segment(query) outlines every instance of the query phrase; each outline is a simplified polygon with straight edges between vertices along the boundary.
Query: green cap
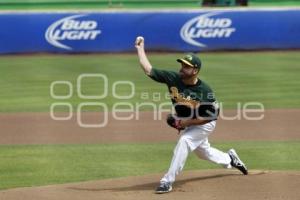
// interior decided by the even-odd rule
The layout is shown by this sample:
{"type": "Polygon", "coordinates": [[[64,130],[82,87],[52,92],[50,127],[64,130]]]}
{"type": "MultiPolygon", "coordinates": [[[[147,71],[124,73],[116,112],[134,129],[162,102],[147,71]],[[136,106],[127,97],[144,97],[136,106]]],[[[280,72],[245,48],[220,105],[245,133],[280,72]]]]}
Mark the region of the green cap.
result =
{"type": "Polygon", "coordinates": [[[201,61],[199,57],[198,57],[194,54],[188,54],[186,55],[182,58],[177,59],[177,62],[183,63],[191,67],[200,69],[201,67],[201,61]]]}

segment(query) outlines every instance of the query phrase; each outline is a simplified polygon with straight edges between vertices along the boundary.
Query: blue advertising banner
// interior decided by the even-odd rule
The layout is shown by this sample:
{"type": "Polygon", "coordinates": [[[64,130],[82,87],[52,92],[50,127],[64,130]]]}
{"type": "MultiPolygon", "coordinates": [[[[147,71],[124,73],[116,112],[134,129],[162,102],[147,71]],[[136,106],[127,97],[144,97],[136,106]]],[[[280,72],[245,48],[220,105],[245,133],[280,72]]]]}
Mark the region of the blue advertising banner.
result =
{"type": "Polygon", "coordinates": [[[139,12],[135,11],[121,12],[31,12],[24,12],[0,13],[0,53],[23,53],[46,52],[78,53],[91,52],[127,52],[134,51],[134,42],[136,37],[140,35],[145,37],[146,46],[147,50],[154,51],[192,51],[196,52],[200,51],[219,50],[243,50],[300,48],[300,9],[270,9],[248,10],[244,9],[242,10],[212,10],[190,11],[149,11],[139,12]]]}

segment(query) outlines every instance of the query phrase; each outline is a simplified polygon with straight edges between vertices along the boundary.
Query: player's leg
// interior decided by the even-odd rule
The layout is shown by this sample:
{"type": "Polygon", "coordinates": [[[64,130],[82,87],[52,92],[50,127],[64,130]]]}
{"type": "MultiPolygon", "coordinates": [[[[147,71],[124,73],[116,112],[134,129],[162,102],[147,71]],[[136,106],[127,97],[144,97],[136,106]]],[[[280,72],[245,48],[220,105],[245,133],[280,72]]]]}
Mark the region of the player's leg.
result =
{"type": "Polygon", "coordinates": [[[225,153],[215,148],[211,147],[209,141],[208,143],[208,138],[205,138],[198,147],[194,151],[197,156],[202,159],[208,160],[214,163],[219,164],[226,168],[231,168],[231,159],[228,153],[225,153]]]}
{"type": "Polygon", "coordinates": [[[244,175],[248,175],[248,171],[246,166],[241,160],[234,149],[230,149],[227,154],[215,148],[211,147],[208,141],[208,137],[202,141],[202,142],[194,151],[198,157],[203,159],[208,160],[214,163],[219,164],[226,168],[229,168],[234,167],[241,171],[244,175]]]}
{"type": "Polygon", "coordinates": [[[174,150],[173,157],[168,171],[161,180],[160,183],[161,183],[159,187],[157,188],[156,192],[158,193],[162,193],[169,192],[172,188],[172,184],[175,180],[176,175],[183,169],[185,163],[188,156],[189,152],[193,151],[201,144],[204,139],[206,139],[209,133],[214,130],[215,124],[215,122],[210,122],[210,123],[200,126],[192,126],[187,128],[182,132],[181,137],[180,137],[174,150]]]}
{"type": "Polygon", "coordinates": [[[175,181],[175,177],[183,168],[186,160],[190,151],[190,148],[188,144],[188,138],[185,136],[187,135],[182,135],[178,141],[173,153],[173,157],[168,171],[162,179],[162,182],[169,182],[173,183],[175,181]]]}
{"type": "Polygon", "coordinates": [[[156,189],[156,193],[160,193],[158,194],[170,192],[172,189],[172,184],[175,180],[176,175],[183,169],[185,163],[187,158],[190,151],[187,140],[186,136],[182,135],[178,141],[173,153],[173,157],[168,171],[160,181],[160,186],[156,189]]]}

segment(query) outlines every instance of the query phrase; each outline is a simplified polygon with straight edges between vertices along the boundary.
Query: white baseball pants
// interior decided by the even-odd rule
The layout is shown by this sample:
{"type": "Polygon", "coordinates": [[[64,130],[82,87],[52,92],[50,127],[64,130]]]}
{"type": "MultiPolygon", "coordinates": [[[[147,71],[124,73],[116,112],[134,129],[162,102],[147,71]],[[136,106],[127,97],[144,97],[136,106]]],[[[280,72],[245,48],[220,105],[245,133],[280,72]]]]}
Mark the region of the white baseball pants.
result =
{"type": "Polygon", "coordinates": [[[212,121],[203,125],[192,126],[188,127],[182,132],[177,144],[174,150],[174,152],[170,167],[168,171],[161,180],[161,182],[166,182],[173,183],[177,174],[183,169],[185,163],[189,153],[194,151],[199,158],[207,160],[222,165],[226,168],[231,168],[230,164],[231,160],[228,154],[221,151],[210,146],[208,139],[209,134],[214,130],[216,125],[216,121],[212,121]]]}

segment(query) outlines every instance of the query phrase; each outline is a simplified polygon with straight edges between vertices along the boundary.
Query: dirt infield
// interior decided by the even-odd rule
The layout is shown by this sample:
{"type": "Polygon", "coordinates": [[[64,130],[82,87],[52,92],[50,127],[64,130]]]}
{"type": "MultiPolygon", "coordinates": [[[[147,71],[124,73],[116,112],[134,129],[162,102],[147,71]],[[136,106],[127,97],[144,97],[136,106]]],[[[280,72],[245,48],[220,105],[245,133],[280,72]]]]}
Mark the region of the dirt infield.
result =
{"type": "MultiPolygon", "coordinates": [[[[160,195],[154,194],[154,190],[162,174],[158,174],[136,177],[123,178],[58,185],[27,188],[20,188],[0,191],[0,199],[11,200],[87,200],[104,200],[122,199],[127,200],[137,199],[141,200],[152,199],[181,200],[185,199],[224,200],[298,200],[300,196],[299,186],[300,182],[300,172],[250,171],[249,176],[244,176],[235,170],[203,170],[199,171],[184,171],[178,178],[174,186],[174,191],[168,194],[160,195]]],[[[176,131],[168,127],[165,123],[153,119],[152,113],[146,111],[140,115],[140,120],[124,121],[116,121],[110,114],[107,127],[101,128],[82,128],[78,126],[75,117],[68,121],[55,121],[51,119],[49,113],[32,113],[0,114],[1,139],[0,144],[61,144],[94,143],[124,143],[173,141],[177,139],[176,131]]],[[[217,127],[210,139],[216,141],[241,141],[258,140],[272,141],[300,140],[299,127],[300,109],[277,110],[266,110],[264,119],[259,121],[237,120],[218,120],[217,127]]],[[[104,117],[97,113],[85,113],[83,117],[85,122],[92,123],[97,122],[104,117]]],[[[233,116],[237,111],[226,111],[226,116],[233,116]]]]}
{"type": "MultiPolygon", "coordinates": [[[[144,112],[140,114],[139,120],[123,121],[114,120],[111,114],[108,118],[108,126],[101,128],[82,128],[78,125],[75,115],[71,120],[63,121],[55,121],[51,118],[49,113],[30,113],[0,114],[0,122],[1,137],[0,144],[50,144],[105,143],[119,143],[154,142],[175,141],[177,137],[176,131],[166,125],[165,121],[154,120],[153,114],[149,112],[144,112]]],[[[300,140],[299,127],[300,109],[289,109],[287,110],[277,109],[275,110],[266,110],[265,115],[263,120],[255,121],[251,121],[243,119],[239,120],[218,120],[216,130],[210,135],[210,140],[215,141],[230,141],[263,140],[267,141],[274,140],[300,140]]],[[[99,113],[84,113],[82,119],[86,123],[93,124],[102,122],[103,116],[99,113]]],[[[226,116],[234,116],[237,112],[232,110],[225,112],[226,116]]]]}
{"type": "Polygon", "coordinates": [[[171,193],[159,195],[153,193],[161,174],[157,174],[135,177],[114,179],[58,185],[28,188],[21,188],[3,191],[0,192],[1,199],[10,200],[67,200],[132,200],[164,199],[165,200],[181,200],[185,199],[194,200],[195,199],[212,200],[299,200],[300,192],[298,189],[300,181],[300,172],[251,171],[248,176],[241,175],[239,172],[230,170],[205,170],[201,171],[192,171],[186,172],[178,177],[177,181],[174,185],[174,189],[171,193]]]}

